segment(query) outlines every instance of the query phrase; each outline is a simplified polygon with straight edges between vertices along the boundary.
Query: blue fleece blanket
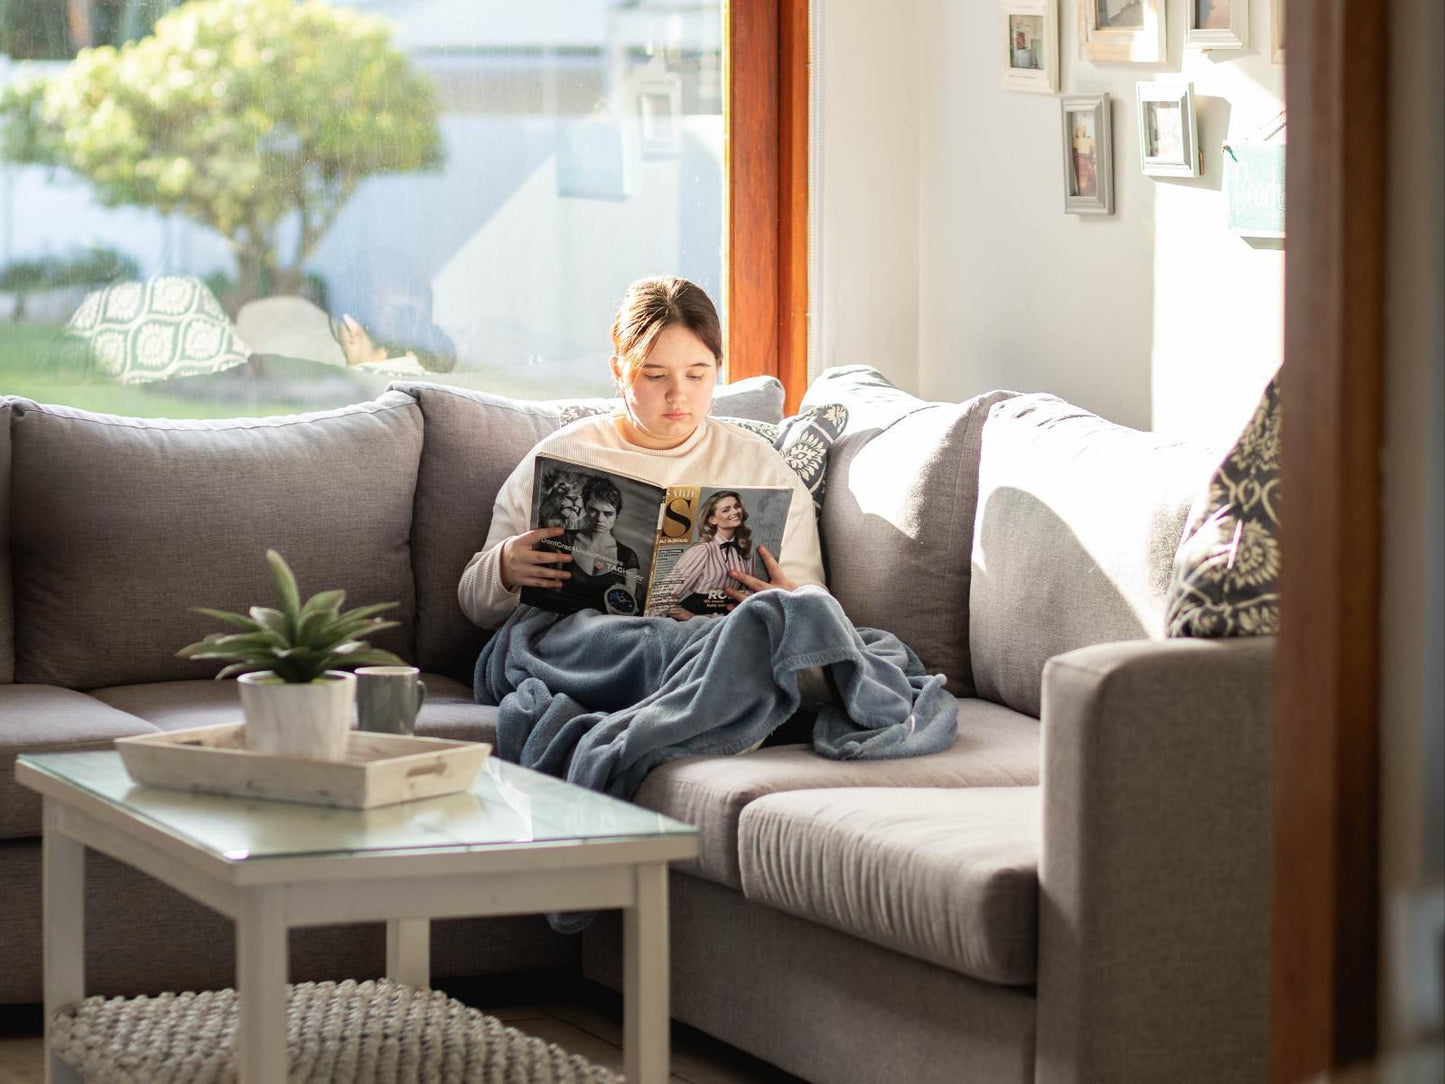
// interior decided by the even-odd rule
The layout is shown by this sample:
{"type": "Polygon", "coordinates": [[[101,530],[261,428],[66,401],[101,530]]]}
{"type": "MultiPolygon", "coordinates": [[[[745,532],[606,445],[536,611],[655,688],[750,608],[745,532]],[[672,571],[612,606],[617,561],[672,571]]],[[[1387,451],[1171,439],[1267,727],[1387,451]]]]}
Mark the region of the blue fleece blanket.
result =
{"type": "Polygon", "coordinates": [[[651,769],[680,756],[737,753],[755,746],[799,708],[798,671],[815,666],[829,666],[839,703],[820,709],[813,730],[813,749],[832,759],[890,759],[948,749],[955,738],[957,703],[939,675],[928,675],[914,652],[889,632],[852,626],[835,598],[819,588],[805,587],[792,592],[764,591],[750,596],[726,617],[679,622],[666,618],[624,617],[585,611],[564,616],[522,606],[489,641],[477,661],[474,692],[478,703],[498,705],[498,756],[601,792],[629,799],[651,769]]]}

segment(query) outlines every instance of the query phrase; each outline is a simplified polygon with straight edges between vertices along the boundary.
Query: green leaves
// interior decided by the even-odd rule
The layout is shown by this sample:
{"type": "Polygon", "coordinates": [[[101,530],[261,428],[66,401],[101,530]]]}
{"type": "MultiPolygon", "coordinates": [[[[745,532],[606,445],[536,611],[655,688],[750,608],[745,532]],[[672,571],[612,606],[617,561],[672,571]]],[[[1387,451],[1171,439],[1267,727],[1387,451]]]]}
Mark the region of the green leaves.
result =
{"type": "Polygon", "coordinates": [[[266,557],[277,590],[278,607],[251,606],[247,616],[229,611],[197,607],[193,611],[216,619],[243,631],[213,633],[177,652],[181,658],[226,660],[230,663],[217,674],[218,679],[242,673],[270,670],[287,683],[308,683],[320,677],[326,670],[403,663],[395,654],[369,646],[367,636],[399,624],[373,616],[397,603],[370,604],[344,612],[340,609],[346,594],[340,590],[323,591],[302,602],[294,574],[279,553],[268,549],[266,557]]]}
{"type": "MultiPolygon", "coordinates": [[[[122,45],[86,49],[54,76],[22,77],[0,95],[0,130],[4,154],[13,161],[64,165],[91,182],[100,203],[179,211],[221,232],[240,252],[246,232],[265,246],[264,265],[281,267],[276,238],[281,224],[300,216],[308,243],[315,244],[360,181],[373,174],[433,169],[444,159],[433,86],[392,43],[390,25],[379,17],[317,0],[190,0],[157,19],[151,35],[122,45]]],[[[298,274],[309,252],[297,249],[289,263],[298,274]]]]}

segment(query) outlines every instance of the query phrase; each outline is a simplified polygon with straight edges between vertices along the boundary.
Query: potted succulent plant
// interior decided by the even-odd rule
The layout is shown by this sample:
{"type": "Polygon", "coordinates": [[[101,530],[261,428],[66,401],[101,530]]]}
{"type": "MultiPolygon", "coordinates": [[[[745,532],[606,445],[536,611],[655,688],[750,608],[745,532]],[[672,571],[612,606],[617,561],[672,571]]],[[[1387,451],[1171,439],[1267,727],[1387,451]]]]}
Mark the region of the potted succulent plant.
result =
{"type": "Polygon", "coordinates": [[[342,590],[322,591],[302,603],[292,570],[275,550],[266,553],[277,591],[278,607],[252,606],[248,615],[197,607],[193,611],[221,620],[240,631],[214,633],[178,651],[180,658],[225,660],[229,662],[215,677],[238,675],[247,749],[272,755],[331,760],[344,759],[355,699],[355,675],[348,669],[363,665],[402,663],[393,653],[369,646],[365,637],[399,623],[373,616],[397,603],[378,603],[342,612],[342,590]]]}

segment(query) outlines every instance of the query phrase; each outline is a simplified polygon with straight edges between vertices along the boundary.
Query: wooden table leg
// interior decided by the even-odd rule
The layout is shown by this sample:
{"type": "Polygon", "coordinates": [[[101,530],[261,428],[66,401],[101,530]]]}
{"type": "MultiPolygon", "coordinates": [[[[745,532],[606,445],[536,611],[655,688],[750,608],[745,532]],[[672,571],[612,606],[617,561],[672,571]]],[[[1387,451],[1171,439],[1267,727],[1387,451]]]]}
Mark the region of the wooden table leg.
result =
{"type": "Polygon", "coordinates": [[[397,919],[387,921],[387,943],[386,974],[389,979],[420,989],[429,987],[430,947],[430,919],[397,919]]]}
{"type": "Polygon", "coordinates": [[[237,1044],[240,1084],[276,1084],[287,1079],[288,1061],[287,1050],[288,952],[284,889],[273,886],[246,889],[237,922],[237,983],[239,999],[239,1021],[237,1044]]]}
{"type": "Polygon", "coordinates": [[[61,833],[59,826],[60,806],[50,798],[44,800],[42,856],[43,900],[43,981],[46,1084],[60,1084],[78,1079],[76,1075],[53,1054],[51,1017],[58,1009],[83,1000],[85,983],[84,962],[84,845],[61,833]]]}
{"type": "Polygon", "coordinates": [[[629,1084],[659,1084],[668,1080],[670,1025],[669,997],[668,888],[666,863],[640,865],[636,870],[636,898],[633,906],[624,911],[624,1071],[629,1084]]]}

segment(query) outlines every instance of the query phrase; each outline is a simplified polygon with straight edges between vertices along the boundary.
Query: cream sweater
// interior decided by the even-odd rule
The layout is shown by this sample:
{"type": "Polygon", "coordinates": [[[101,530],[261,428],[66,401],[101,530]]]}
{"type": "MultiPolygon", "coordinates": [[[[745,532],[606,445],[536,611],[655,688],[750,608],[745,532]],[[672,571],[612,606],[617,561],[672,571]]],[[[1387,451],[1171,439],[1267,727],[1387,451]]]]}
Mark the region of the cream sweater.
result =
{"type": "Polygon", "coordinates": [[[811,496],[797,475],[765,440],[728,424],[705,418],[688,440],[674,449],[656,450],[636,446],[623,439],[613,416],[595,416],[582,419],[543,439],[516,467],[497,495],[487,540],[466,566],[457,589],[460,606],[469,619],[482,627],[498,627],[518,605],[519,592],[506,590],[500,578],[500,547],[506,539],[529,530],[535,454],[540,452],[626,474],[662,486],[677,484],[720,485],[789,485],[793,490],[779,561],[784,574],[798,584],[825,585],[820,546],[811,496]]]}

